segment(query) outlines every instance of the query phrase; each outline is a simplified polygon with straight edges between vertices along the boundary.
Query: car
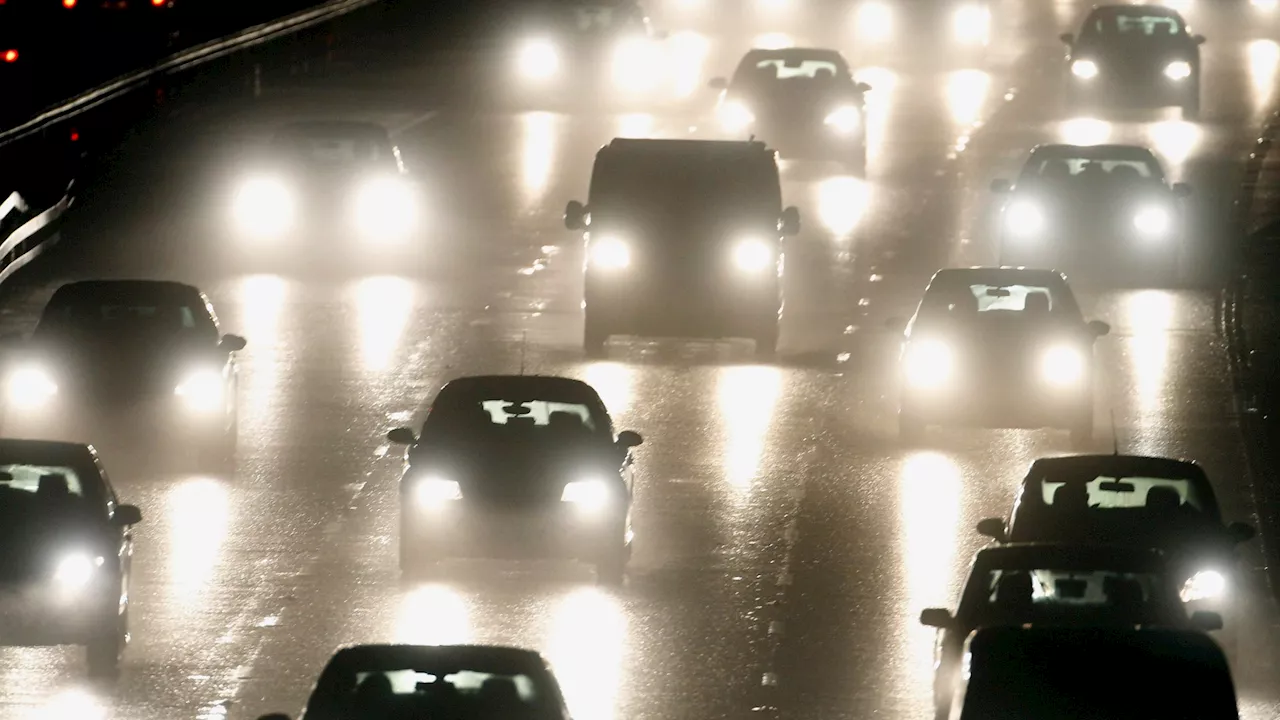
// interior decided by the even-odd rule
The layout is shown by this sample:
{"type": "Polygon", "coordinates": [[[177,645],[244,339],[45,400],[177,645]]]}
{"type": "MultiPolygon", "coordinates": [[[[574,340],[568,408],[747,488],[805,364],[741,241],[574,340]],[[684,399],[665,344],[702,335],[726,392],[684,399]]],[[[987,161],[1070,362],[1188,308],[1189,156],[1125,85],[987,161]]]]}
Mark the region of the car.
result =
{"type": "Polygon", "coordinates": [[[1000,264],[1058,268],[1070,272],[1079,269],[1095,276],[1110,276],[1172,285],[1178,279],[1185,223],[1182,201],[1193,192],[1187,183],[1169,184],[1159,160],[1148,147],[1114,144],[1089,146],[1049,144],[1036,146],[1030,153],[1015,183],[1002,179],[993,180],[991,190],[1000,200],[997,227],[1000,249],[1000,264]]]}
{"type": "Polygon", "coordinates": [[[867,156],[866,115],[866,95],[871,89],[868,84],[855,81],[848,63],[837,50],[817,48],[751,49],[741,59],[731,78],[718,77],[710,80],[710,87],[721,91],[716,108],[716,116],[727,139],[758,138],[770,144],[785,158],[835,161],[856,173],[865,173],[867,156]]]}
{"type": "Polygon", "coordinates": [[[1114,4],[1093,7],[1077,34],[1062,34],[1059,39],[1069,47],[1066,60],[1069,101],[1074,107],[1086,110],[1116,106],[1160,107],[1180,106],[1184,119],[1198,119],[1201,105],[1201,67],[1200,46],[1206,42],[1205,36],[1191,32],[1184,18],[1174,9],[1152,4],[1114,4]]]}
{"type": "Polygon", "coordinates": [[[978,630],[966,641],[964,665],[966,670],[953,702],[952,719],[965,720],[984,718],[1035,718],[1042,720],[1149,718],[1185,718],[1238,720],[1239,714],[1234,682],[1224,655],[1211,639],[1194,629],[1087,627],[991,627],[978,630]]]}
{"type": "Polygon", "coordinates": [[[947,718],[960,673],[965,643],[972,631],[989,626],[1060,626],[1161,627],[1210,631],[1222,629],[1222,617],[1206,611],[1189,616],[1179,596],[1180,586],[1174,579],[1160,551],[1119,546],[1095,546],[1043,543],[1010,545],[983,549],[976,554],[954,615],[943,607],[922,610],[921,624],[939,629],[935,658],[934,700],[938,718],[947,718]]]}
{"type": "Polygon", "coordinates": [[[1000,543],[1038,542],[1096,543],[1160,549],[1165,553],[1187,609],[1217,612],[1225,621],[1225,631],[1218,636],[1229,655],[1235,656],[1241,612],[1235,602],[1246,573],[1237,546],[1254,538],[1256,530],[1243,522],[1224,523],[1212,484],[1200,465],[1187,460],[1114,454],[1042,458],[1031,463],[1007,523],[1002,518],[988,518],[978,523],[978,532],[1000,543]]]}
{"type": "Polygon", "coordinates": [[[359,239],[352,248],[359,253],[373,251],[384,252],[410,243],[419,227],[421,198],[419,189],[407,171],[399,149],[392,142],[386,127],[365,121],[325,120],[289,123],[277,129],[266,153],[237,179],[231,214],[239,236],[259,250],[273,245],[293,258],[301,251],[313,255],[330,253],[333,244],[359,239]]]}
{"type": "Polygon", "coordinates": [[[949,71],[967,65],[980,65],[986,62],[994,28],[994,18],[991,2],[984,0],[961,0],[949,3],[922,3],[911,0],[860,0],[856,5],[854,18],[855,60],[861,64],[883,66],[886,61],[935,62],[944,64],[949,71]]]}
{"type": "Polygon", "coordinates": [[[128,447],[128,454],[160,455],[171,450],[184,458],[193,452],[202,467],[224,467],[233,456],[237,439],[238,352],[247,345],[244,337],[222,334],[210,299],[196,287],[178,282],[150,280],[87,280],[64,284],[53,293],[29,338],[10,336],[7,346],[3,431],[6,436],[89,442],[100,448],[128,447]]]}
{"type": "Polygon", "coordinates": [[[776,153],[761,142],[698,140],[614,139],[597,153],[591,176],[588,203],[568,202],[564,223],[570,231],[585,231],[584,348],[589,357],[604,357],[608,339],[615,334],[716,338],[746,337],[754,340],[757,355],[768,358],[776,352],[783,305],[783,238],[800,232],[800,213],[795,207],[784,208],[776,153]]]}
{"type": "MultiPolygon", "coordinates": [[[[350,718],[451,717],[528,717],[549,720],[569,720],[570,716],[561,689],[547,661],[536,651],[512,647],[475,645],[368,645],[348,646],[337,651],[323,669],[297,720],[335,720],[350,718]]],[[[260,716],[259,720],[292,720],[288,714],[276,713],[260,716]]]]}
{"type": "Polygon", "coordinates": [[[510,42],[504,85],[514,90],[514,97],[535,103],[539,108],[625,105],[647,107],[671,98],[665,93],[675,90],[676,74],[667,32],[655,29],[643,5],[633,0],[572,0],[563,3],[543,0],[522,5],[516,33],[510,42]]]}
{"type": "Polygon", "coordinates": [[[632,430],[614,434],[612,419],[595,389],[582,381],[564,377],[495,375],[458,378],[449,382],[436,394],[419,435],[408,428],[396,428],[387,435],[389,442],[407,446],[404,471],[400,483],[400,567],[410,577],[432,563],[451,558],[566,558],[594,564],[601,584],[622,584],[632,548],[632,505],[634,497],[634,450],[643,440],[632,430]]]}
{"type": "Polygon", "coordinates": [[[929,424],[1027,428],[1051,427],[1069,429],[1074,445],[1087,445],[1093,436],[1094,341],[1110,332],[1110,326],[1100,321],[1085,322],[1065,275],[1055,270],[992,267],[942,269],[933,275],[911,320],[893,317],[885,323],[891,331],[903,333],[899,370],[901,386],[898,417],[899,433],[905,442],[920,442],[929,424]]]}
{"type": "Polygon", "coordinates": [[[0,580],[6,591],[0,595],[0,638],[5,646],[85,645],[89,672],[98,678],[117,674],[120,658],[128,641],[129,594],[133,545],[132,527],[143,520],[138,507],[121,503],[94,448],[86,444],[36,440],[0,439],[0,527],[6,549],[4,562],[0,564],[0,580]]]}

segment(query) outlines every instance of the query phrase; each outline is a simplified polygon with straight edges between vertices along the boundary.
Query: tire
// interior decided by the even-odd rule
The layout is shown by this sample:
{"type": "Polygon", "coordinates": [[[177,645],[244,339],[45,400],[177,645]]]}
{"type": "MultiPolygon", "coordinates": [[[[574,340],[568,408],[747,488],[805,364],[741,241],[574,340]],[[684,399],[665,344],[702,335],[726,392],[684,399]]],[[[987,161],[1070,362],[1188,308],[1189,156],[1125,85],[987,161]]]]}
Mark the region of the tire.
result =
{"type": "Polygon", "coordinates": [[[622,586],[625,582],[626,568],[629,558],[628,547],[620,547],[609,552],[597,562],[595,567],[598,585],[616,587],[622,586]]]}
{"type": "Polygon", "coordinates": [[[584,353],[588,358],[599,359],[606,357],[606,344],[610,334],[599,321],[593,321],[589,313],[585,320],[583,345],[584,353]]]}

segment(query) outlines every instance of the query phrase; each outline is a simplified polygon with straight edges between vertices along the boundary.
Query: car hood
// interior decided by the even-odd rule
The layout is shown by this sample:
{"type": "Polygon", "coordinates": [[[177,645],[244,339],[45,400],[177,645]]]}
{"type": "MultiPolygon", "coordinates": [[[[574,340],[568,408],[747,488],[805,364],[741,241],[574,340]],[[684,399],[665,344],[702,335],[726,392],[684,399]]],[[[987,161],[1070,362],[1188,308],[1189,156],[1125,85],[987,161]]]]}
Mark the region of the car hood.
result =
{"type": "Polygon", "coordinates": [[[618,482],[622,456],[616,447],[604,440],[562,443],[542,441],[520,442],[487,442],[482,439],[442,442],[426,442],[410,453],[410,470],[406,477],[407,483],[419,478],[434,477],[458,482],[464,499],[483,503],[505,505],[559,502],[566,483],[594,479],[618,482]]]}
{"type": "Polygon", "coordinates": [[[16,364],[26,367],[36,367],[49,374],[61,393],[94,393],[106,391],[123,396],[152,392],[170,393],[192,372],[214,369],[220,372],[226,356],[212,343],[185,338],[146,336],[92,335],[32,342],[18,354],[16,364]]]}
{"type": "Polygon", "coordinates": [[[817,90],[800,85],[794,88],[780,84],[756,88],[743,88],[728,95],[727,100],[740,102],[758,117],[771,117],[795,119],[815,118],[819,121],[843,106],[861,107],[863,99],[857,92],[817,90]]]}
{"type": "Polygon", "coordinates": [[[103,527],[86,527],[84,523],[28,514],[20,516],[6,514],[0,529],[0,541],[7,550],[0,554],[0,582],[27,582],[52,577],[60,561],[69,555],[82,554],[94,557],[103,555],[108,535],[103,527]]]}
{"type": "Polygon", "coordinates": [[[1191,61],[1196,59],[1195,45],[1181,39],[1167,40],[1143,40],[1086,44],[1080,46],[1072,56],[1078,59],[1090,59],[1100,62],[1130,65],[1140,65],[1161,64],[1179,60],[1191,61]]]}

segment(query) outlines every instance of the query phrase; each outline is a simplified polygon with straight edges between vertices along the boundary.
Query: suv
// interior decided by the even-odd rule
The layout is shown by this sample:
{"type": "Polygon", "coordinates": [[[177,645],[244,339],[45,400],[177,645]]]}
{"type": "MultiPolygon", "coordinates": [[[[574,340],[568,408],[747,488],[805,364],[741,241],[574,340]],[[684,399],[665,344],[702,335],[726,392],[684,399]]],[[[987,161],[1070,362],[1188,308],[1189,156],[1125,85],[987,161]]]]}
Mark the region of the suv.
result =
{"type": "Polygon", "coordinates": [[[783,208],[776,153],[761,142],[631,139],[615,139],[598,152],[594,165],[587,205],[572,200],[565,210],[565,224],[569,230],[584,230],[586,248],[584,349],[591,356],[603,355],[606,341],[612,334],[754,339],[758,356],[772,356],[776,349],[782,308],[783,237],[799,233],[801,216],[795,207],[783,208]]]}

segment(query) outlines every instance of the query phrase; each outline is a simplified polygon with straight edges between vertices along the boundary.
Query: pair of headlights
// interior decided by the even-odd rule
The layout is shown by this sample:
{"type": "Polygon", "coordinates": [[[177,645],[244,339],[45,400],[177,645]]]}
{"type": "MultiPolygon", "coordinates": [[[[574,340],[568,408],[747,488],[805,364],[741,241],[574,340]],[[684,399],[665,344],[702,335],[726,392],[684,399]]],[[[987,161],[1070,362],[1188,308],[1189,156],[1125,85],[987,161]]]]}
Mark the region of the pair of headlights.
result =
{"type": "MultiPolygon", "coordinates": [[[[1048,219],[1039,204],[1030,200],[1020,200],[1012,203],[1006,212],[1005,221],[1008,229],[1015,234],[1025,237],[1041,236],[1048,228],[1048,219]]],[[[1130,221],[1133,229],[1143,237],[1154,239],[1166,238],[1174,227],[1174,218],[1172,212],[1166,208],[1153,204],[1137,208],[1130,221]]]]}
{"type": "MultiPolygon", "coordinates": [[[[910,342],[905,355],[903,369],[907,382],[914,388],[930,390],[942,388],[954,380],[956,362],[953,350],[947,343],[937,340],[922,340],[910,342]]],[[[1087,375],[1087,359],[1082,351],[1068,343],[1050,347],[1041,354],[1039,365],[1039,376],[1044,383],[1057,388],[1079,387],[1087,375]]]]}
{"type": "MultiPolygon", "coordinates": [[[[377,178],[366,181],[357,187],[351,209],[351,219],[356,230],[364,235],[381,239],[401,239],[416,227],[418,211],[415,194],[410,184],[398,178],[377,178]]],[[[235,199],[234,212],[236,221],[242,231],[254,237],[273,238],[287,234],[296,227],[300,210],[297,190],[281,179],[268,177],[249,179],[238,191],[235,199]]]]}
{"type": "MultiPolygon", "coordinates": [[[[754,113],[741,101],[732,100],[725,103],[720,107],[719,114],[721,124],[726,131],[734,133],[745,132],[756,120],[754,113]]],[[[853,134],[862,124],[862,112],[854,105],[844,105],[834,109],[825,116],[823,122],[825,126],[842,135],[853,134]]]]}
{"type": "MultiPolygon", "coordinates": [[[[613,80],[618,86],[628,90],[644,90],[658,77],[663,59],[656,45],[644,37],[633,37],[620,40],[614,50],[612,61],[613,80]]],[[[560,75],[563,64],[561,49],[553,42],[546,39],[528,40],[521,48],[517,60],[517,68],[525,78],[537,81],[545,81],[560,75]]]]}
{"type": "MultiPolygon", "coordinates": [[[[989,40],[991,23],[991,10],[983,4],[967,3],[955,8],[952,15],[952,37],[959,43],[970,45],[986,44],[989,40]]],[[[891,4],[873,0],[861,4],[857,18],[858,33],[864,39],[886,41],[894,35],[895,16],[891,4]]]]}
{"type": "MultiPolygon", "coordinates": [[[[1100,68],[1095,61],[1084,59],[1074,60],[1071,66],[1071,72],[1078,78],[1085,80],[1090,80],[1097,77],[1100,73],[1100,68]]],[[[1189,78],[1192,74],[1192,65],[1185,61],[1174,61],[1167,64],[1163,71],[1164,76],[1170,80],[1181,81],[1189,78]]]]}
{"type": "MultiPolygon", "coordinates": [[[[49,372],[38,367],[28,366],[16,370],[9,376],[6,390],[9,402],[20,408],[33,409],[43,406],[59,393],[59,387],[49,372]]],[[[225,401],[225,382],[221,372],[211,369],[191,371],[173,391],[191,411],[210,412],[223,408],[225,401]]]]}
{"type": "MultiPolygon", "coordinates": [[[[562,493],[561,501],[591,512],[601,511],[609,505],[611,494],[607,484],[600,480],[584,480],[567,483],[562,493]]],[[[414,497],[419,506],[426,508],[436,508],[462,499],[461,487],[456,481],[436,476],[428,476],[418,481],[414,487],[414,497]]]]}
{"type": "MultiPolygon", "coordinates": [[[[739,270],[748,273],[759,273],[776,263],[775,253],[771,245],[762,240],[753,238],[745,238],[734,244],[732,252],[732,261],[739,270]]],[[[605,236],[591,242],[589,254],[590,262],[594,266],[610,270],[621,270],[630,266],[632,259],[630,246],[619,237],[605,236]]]]}

